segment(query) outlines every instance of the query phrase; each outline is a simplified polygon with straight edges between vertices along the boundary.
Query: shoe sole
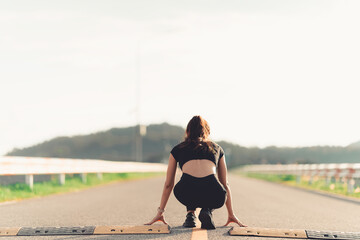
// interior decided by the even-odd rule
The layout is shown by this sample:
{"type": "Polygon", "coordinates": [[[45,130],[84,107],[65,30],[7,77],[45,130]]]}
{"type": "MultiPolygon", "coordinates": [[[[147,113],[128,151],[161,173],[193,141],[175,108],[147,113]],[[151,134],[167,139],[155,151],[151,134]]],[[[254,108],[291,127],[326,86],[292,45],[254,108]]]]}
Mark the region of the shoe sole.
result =
{"type": "Polygon", "coordinates": [[[194,224],[185,224],[184,222],[183,227],[188,228],[192,228],[197,226],[194,224]]]}
{"type": "Polygon", "coordinates": [[[215,225],[211,216],[203,211],[201,211],[199,215],[199,217],[198,217],[202,224],[201,223],[201,228],[204,229],[215,229],[215,225]]]}

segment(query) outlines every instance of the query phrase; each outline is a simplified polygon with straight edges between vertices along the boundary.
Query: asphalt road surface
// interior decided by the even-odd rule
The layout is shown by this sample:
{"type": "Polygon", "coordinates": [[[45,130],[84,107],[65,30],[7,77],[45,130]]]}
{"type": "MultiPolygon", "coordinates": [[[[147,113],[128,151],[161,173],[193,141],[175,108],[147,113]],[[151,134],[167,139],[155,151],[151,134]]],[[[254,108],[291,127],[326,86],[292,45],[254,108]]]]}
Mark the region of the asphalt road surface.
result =
{"type": "MultiPolygon", "coordinates": [[[[54,195],[6,204],[0,204],[0,227],[30,227],[53,226],[89,226],[112,225],[141,225],[151,220],[154,215],[159,204],[165,176],[142,180],[138,180],[115,183],[71,193],[54,195]]],[[[360,232],[360,204],[353,203],[327,197],[285,186],[253,179],[249,179],[234,175],[230,175],[229,180],[233,196],[234,210],[240,221],[252,227],[283,228],[356,232],[360,232]]],[[[192,239],[192,229],[181,227],[187,211],[171,194],[165,213],[165,217],[171,227],[171,234],[135,235],[96,235],[48,236],[0,237],[0,240],[11,239],[69,239],[73,240],[86,239],[192,239]]],[[[213,211],[214,219],[217,229],[207,231],[207,239],[267,239],[259,237],[228,236],[229,227],[221,227],[226,221],[227,217],[226,207],[213,211]]]]}

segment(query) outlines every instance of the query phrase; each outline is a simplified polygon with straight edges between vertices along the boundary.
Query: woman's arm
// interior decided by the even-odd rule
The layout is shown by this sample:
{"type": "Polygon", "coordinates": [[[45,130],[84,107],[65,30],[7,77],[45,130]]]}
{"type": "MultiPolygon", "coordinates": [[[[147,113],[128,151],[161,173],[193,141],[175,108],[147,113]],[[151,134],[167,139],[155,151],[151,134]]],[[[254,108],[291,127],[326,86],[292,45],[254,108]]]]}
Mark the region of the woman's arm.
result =
{"type": "Polygon", "coordinates": [[[150,225],[157,221],[161,221],[167,224],[167,223],[164,218],[163,213],[164,210],[170,195],[174,186],[175,175],[177,167],[177,163],[174,157],[170,153],[165,183],[163,189],[162,195],[159,208],[160,208],[160,210],[156,215],[150,222],[146,223],[146,225],[150,225]]]}
{"type": "Polygon", "coordinates": [[[246,225],[242,224],[239,220],[235,215],[233,211],[232,202],[231,192],[227,177],[227,168],[225,160],[225,156],[224,156],[219,160],[218,169],[218,177],[221,184],[223,185],[227,192],[227,198],[225,204],[227,208],[228,214],[228,220],[226,224],[223,226],[227,226],[229,223],[234,222],[238,224],[238,225],[242,227],[246,227],[246,225]]]}
{"type": "Polygon", "coordinates": [[[174,186],[175,175],[177,167],[177,163],[171,153],[169,157],[169,162],[168,164],[166,180],[164,186],[160,204],[160,209],[165,209],[167,202],[174,186]]]}

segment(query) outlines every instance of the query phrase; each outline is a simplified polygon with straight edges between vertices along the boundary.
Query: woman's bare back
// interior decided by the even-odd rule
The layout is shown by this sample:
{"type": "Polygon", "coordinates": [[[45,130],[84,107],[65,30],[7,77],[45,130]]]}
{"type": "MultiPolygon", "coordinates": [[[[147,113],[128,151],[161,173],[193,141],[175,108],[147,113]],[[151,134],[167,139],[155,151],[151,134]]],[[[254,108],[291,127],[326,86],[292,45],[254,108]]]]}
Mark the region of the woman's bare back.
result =
{"type": "Polygon", "coordinates": [[[211,161],[206,159],[194,159],[185,163],[182,167],[183,174],[184,173],[186,173],[195,177],[204,177],[212,174],[216,174],[216,168],[215,164],[211,161]]]}

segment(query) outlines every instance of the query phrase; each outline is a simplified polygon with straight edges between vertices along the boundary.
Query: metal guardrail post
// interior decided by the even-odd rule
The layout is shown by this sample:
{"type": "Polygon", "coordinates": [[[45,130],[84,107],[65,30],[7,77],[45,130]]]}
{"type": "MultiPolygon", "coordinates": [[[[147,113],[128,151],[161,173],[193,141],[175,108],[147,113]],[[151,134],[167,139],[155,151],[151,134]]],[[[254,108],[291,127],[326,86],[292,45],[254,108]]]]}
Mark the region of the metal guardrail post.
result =
{"type": "Polygon", "coordinates": [[[331,176],[330,183],[331,184],[335,183],[336,181],[336,177],[335,176],[331,176]]]}
{"type": "Polygon", "coordinates": [[[331,181],[331,177],[330,176],[326,176],[326,185],[330,185],[331,181]]]}
{"type": "Polygon", "coordinates": [[[85,183],[87,182],[87,177],[86,173],[82,173],[80,174],[82,182],[85,183]]]}
{"type": "Polygon", "coordinates": [[[97,178],[101,180],[103,179],[103,177],[102,173],[97,173],[97,178]]]}
{"type": "Polygon", "coordinates": [[[313,177],[311,173],[308,183],[310,186],[313,182],[313,177]]]}
{"type": "Polygon", "coordinates": [[[347,192],[349,193],[353,193],[354,191],[354,186],[355,182],[354,179],[350,178],[347,180],[347,192]]]}
{"type": "Polygon", "coordinates": [[[360,178],[356,178],[358,179],[355,179],[355,185],[356,187],[360,187],[360,178]]]}
{"type": "Polygon", "coordinates": [[[61,173],[63,174],[59,174],[59,181],[60,185],[64,185],[65,183],[65,174],[61,173]]]}
{"type": "Polygon", "coordinates": [[[32,191],[33,188],[33,175],[25,175],[25,183],[29,186],[32,191]]]}

